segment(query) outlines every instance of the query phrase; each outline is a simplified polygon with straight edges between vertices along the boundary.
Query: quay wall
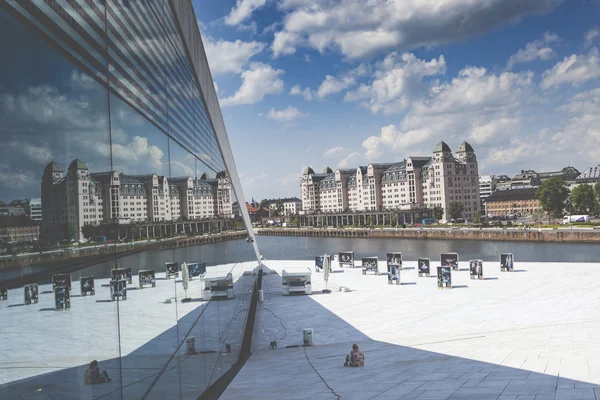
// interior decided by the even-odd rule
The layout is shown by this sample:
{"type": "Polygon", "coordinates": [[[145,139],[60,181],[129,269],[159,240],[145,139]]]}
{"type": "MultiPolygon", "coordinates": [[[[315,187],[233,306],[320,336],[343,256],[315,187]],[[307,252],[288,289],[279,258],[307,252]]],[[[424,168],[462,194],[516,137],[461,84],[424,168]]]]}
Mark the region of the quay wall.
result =
{"type": "Polygon", "coordinates": [[[278,236],[310,236],[317,237],[364,238],[400,238],[411,239],[480,240],[540,242],[585,243],[600,243],[600,230],[586,229],[533,229],[529,230],[517,229],[464,228],[450,229],[431,228],[383,229],[301,229],[288,228],[270,229],[262,228],[255,231],[257,235],[278,236]]]}

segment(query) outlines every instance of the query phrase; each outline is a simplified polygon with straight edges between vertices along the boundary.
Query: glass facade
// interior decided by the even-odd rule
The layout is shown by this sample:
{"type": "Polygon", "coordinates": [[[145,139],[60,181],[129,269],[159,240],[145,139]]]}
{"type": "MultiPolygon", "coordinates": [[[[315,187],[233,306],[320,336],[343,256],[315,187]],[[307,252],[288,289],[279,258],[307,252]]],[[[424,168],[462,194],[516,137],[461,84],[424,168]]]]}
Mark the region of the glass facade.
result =
{"type": "Polygon", "coordinates": [[[186,10],[194,15],[189,2],[169,0],[50,0],[6,1],[0,7],[0,157],[0,398],[79,399],[195,399],[233,367],[240,355],[255,285],[256,245],[249,240],[243,219],[233,213],[239,190],[228,143],[217,137],[222,125],[214,92],[204,93],[209,70],[198,75],[200,38],[180,16],[186,10]],[[18,215],[3,205],[22,199],[36,214],[18,215]]]}

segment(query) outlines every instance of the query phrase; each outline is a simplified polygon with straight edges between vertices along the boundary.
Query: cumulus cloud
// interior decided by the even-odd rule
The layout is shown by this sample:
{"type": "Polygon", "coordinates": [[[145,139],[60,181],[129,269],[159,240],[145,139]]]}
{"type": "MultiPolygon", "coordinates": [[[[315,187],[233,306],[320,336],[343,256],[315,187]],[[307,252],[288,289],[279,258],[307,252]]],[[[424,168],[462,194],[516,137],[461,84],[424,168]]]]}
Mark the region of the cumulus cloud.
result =
{"type": "Polygon", "coordinates": [[[510,56],[507,65],[508,69],[512,69],[515,64],[520,63],[525,63],[533,61],[537,59],[544,60],[548,60],[553,58],[557,55],[550,46],[550,44],[559,40],[558,36],[547,31],[544,35],[543,39],[527,43],[524,49],[521,49],[516,53],[510,56]]]}
{"type": "Polygon", "coordinates": [[[301,89],[300,85],[296,85],[292,87],[290,91],[290,95],[301,96],[303,96],[304,100],[307,101],[311,101],[313,98],[313,93],[311,89],[307,87],[308,88],[301,89]]]}
{"type": "Polygon", "coordinates": [[[532,157],[539,152],[539,144],[518,139],[514,139],[509,142],[507,146],[501,148],[490,150],[487,158],[486,163],[490,165],[500,166],[514,163],[516,161],[528,157],[532,157]]]}
{"type": "Polygon", "coordinates": [[[283,70],[275,69],[270,65],[257,62],[253,62],[242,74],[243,83],[235,94],[220,101],[222,106],[227,106],[245,104],[253,104],[259,102],[267,95],[281,93],[284,89],[284,83],[279,76],[283,74],[283,70]]]}
{"type": "Polygon", "coordinates": [[[531,73],[514,73],[506,72],[499,74],[490,73],[484,68],[469,67],[460,71],[456,77],[445,83],[431,82],[425,98],[408,105],[407,112],[399,125],[393,124],[382,127],[378,135],[374,135],[365,139],[362,144],[367,159],[374,161],[385,155],[401,152],[405,155],[415,151],[421,154],[423,146],[427,144],[431,146],[439,140],[471,140],[477,144],[506,141],[519,133],[509,128],[518,123],[521,108],[530,102],[535,93],[531,73]]]}
{"type": "Polygon", "coordinates": [[[337,78],[328,74],[323,82],[320,85],[316,93],[318,97],[322,99],[331,94],[339,93],[340,92],[355,84],[354,78],[350,76],[346,76],[341,78],[337,78]]]}
{"type": "Polygon", "coordinates": [[[235,6],[231,9],[230,13],[226,16],[224,20],[227,25],[237,25],[249,18],[254,11],[262,7],[266,4],[266,0],[237,0],[235,6]]]}
{"type": "Polygon", "coordinates": [[[594,27],[585,33],[584,38],[584,46],[587,47],[591,47],[595,41],[599,38],[600,38],[600,27],[594,27]]]}
{"type": "Polygon", "coordinates": [[[600,77],[600,56],[597,48],[593,47],[587,54],[574,54],[565,58],[543,73],[540,88],[547,89],[564,84],[571,84],[575,86],[587,81],[600,77]]]}
{"type": "Polygon", "coordinates": [[[386,56],[382,62],[378,63],[372,81],[367,84],[363,84],[357,89],[347,93],[345,97],[345,101],[359,101],[361,105],[369,109],[374,113],[381,111],[385,114],[390,114],[404,110],[411,102],[421,97],[427,90],[428,85],[422,82],[424,77],[444,74],[446,67],[444,56],[428,61],[421,60],[411,53],[402,54],[394,52],[386,56]]]}
{"type": "Polygon", "coordinates": [[[482,144],[487,142],[495,136],[500,135],[510,136],[520,123],[520,118],[497,118],[499,119],[477,121],[472,123],[472,127],[468,135],[470,140],[477,144],[482,144]]]}
{"type": "Polygon", "coordinates": [[[352,152],[347,156],[341,159],[338,164],[336,168],[345,168],[357,166],[355,164],[357,163],[361,156],[362,155],[358,152],[352,152]]]}
{"type": "MultiPolygon", "coordinates": [[[[130,142],[125,144],[113,143],[112,146],[112,155],[114,162],[124,166],[120,168],[127,172],[132,170],[126,166],[136,165],[140,163],[147,164],[150,171],[162,171],[164,167],[163,162],[164,151],[156,145],[150,145],[147,137],[134,136],[130,142]]],[[[194,174],[190,173],[191,177],[194,174]]]]}
{"type": "Polygon", "coordinates": [[[328,149],[324,153],[324,157],[331,157],[336,156],[343,152],[345,150],[343,147],[339,146],[328,149]]]}
{"type": "Polygon", "coordinates": [[[213,41],[209,38],[206,42],[205,49],[211,72],[215,75],[229,73],[240,73],[252,57],[264,50],[266,44],[254,41],[246,42],[239,40],[232,42],[221,40],[213,41]]]}
{"type": "Polygon", "coordinates": [[[289,105],[287,108],[280,110],[276,110],[272,108],[267,115],[268,118],[282,122],[286,122],[290,121],[307,116],[308,114],[303,113],[298,109],[289,105]]]}
{"type": "Polygon", "coordinates": [[[430,115],[434,114],[466,112],[475,109],[483,110],[501,107],[516,107],[522,94],[533,88],[533,73],[529,72],[519,73],[505,72],[498,75],[488,72],[485,68],[467,67],[459,71],[457,77],[447,83],[432,87],[430,91],[432,96],[430,100],[416,104],[413,111],[418,115],[430,115]]]}
{"type": "Polygon", "coordinates": [[[308,46],[323,52],[330,50],[339,51],[350,59],[370,56],[382,51],[393,48],[404,50],[453,42],[484,33],[503,24],[516,21],[526,16],[549,12],[558,6],[563,0],[538,0],[515,2],[507,2],[503,0],[476,1],[468,0],[451,0],[440,3],[434,0],[416,1],[394,0],[343,0],[339,1],[317,0],[283,0],[279,7],[286,13],[282,30],[276,32],[272,48],[275,56],[294,53],[299,46],[308,46]]]}

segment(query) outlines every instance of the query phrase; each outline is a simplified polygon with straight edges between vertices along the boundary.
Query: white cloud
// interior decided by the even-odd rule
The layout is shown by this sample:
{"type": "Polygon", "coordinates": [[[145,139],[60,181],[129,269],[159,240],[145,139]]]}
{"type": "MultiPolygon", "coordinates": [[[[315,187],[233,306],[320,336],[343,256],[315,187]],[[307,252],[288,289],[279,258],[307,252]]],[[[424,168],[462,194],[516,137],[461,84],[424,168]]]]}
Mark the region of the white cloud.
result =
{"type": "MultiPolygon", "coordinates": [[[[146,170],[155,171],[163,171],[163,160],[164,152],[160,147],[153,145],[149,145],[148,138],[139,136],[134,136],[130,142],[126,144],[112,143],[112,156],[115,163],[121,165],[120,169],[127,171],[131,171],[135,168],[137,170],[143,170],[143,166],[148,165],[146,170]]],[[[106,153],[106,157],[110,155],[110,151],[108,145],[104,146],[100,145],[98,150],[106,153]],[[101,148],[106,147],[105,150],[101,148]]]]}
{"type": "Polygon", "coordinates": [[[328,74],[323,82],[320,85],[316,93],[318,97],[322,99],[331,94],[339,93],[340,92],[355,84],[355,81],[353,77],[349,76],[338,78],[334,77],[328,74]]]}
{"type": "Polygon", "coordinates": [[[485,68],[467,67],[460,71],[457,77],[453,78],[451,82],[432,87],[431,92],[432,96],[431,100],[416,104],[413,111],[417,115],[430,115],[444,113],[452,113],[467,112],[476,109],[483,111],[500,107],[517,107],[524,94],[533,88],[533,73],[529,72],[519,73],[505,72],[498,75],[488,72],[485,68]]]}
{"type": "Polygon", "coordinates": [[[370,56],[382,51],[393,48],[403,50],[436,45],[463,40],[474,35],[482,34],[505,23],[516,21],[526,16],[545,13],[553,9],[560,4],[563,0],[536,0],[516,2],[507,2],[503,0],[476,1],[472,0],[450,0],[442,2],[435,0],[409,1],[402,0],[284,0],[279,6],[286,14],[282,30],[276,33],[272,48],[275,56],[283,54],[293,54],[298,46],[308,46],[323,52],[330,50],[338,51],[350,58],[370,56]]]}
{"type": "Polygon", "coordinates": [[[279,182],[281,186],[285,186],[294,185],[294,186],[298,185],[299,181],[299,174],[297,173],[291,173],[289,174],[279,178],[279,182]]]}
{"type": "Polygon", "coordinates": [[[490,151],[486,160],[486,164],[491,165],[502,165],[511,164],[521,159],[533,157],[539,150],[539,144],[525,141],[518,139],[513,139],[506,147],[495,149],[490,151]]]}
{"type": "Polygon", "coordinates": [[[99,84],[92,78],[88,75],[83,72],[74,69],[71,73],[71,87],[75,90],[90,90],[99,88],[99,84]]]}
{"type": "Polygon", "coordinates": [[[337,147],[331,148],[325,151],[324,153],[324,157],[331,157],[336,156],[343,152],[346,149],[342,148],[344,147],[338,146],[337,147]]]}
{"type": "Polygon", "coordinates": [[[371,136],[364,140],[362,146],[366,150],[365,157],[372,160],[376,158],[382,154],[381,147],[386,147],[392,150],[405,150],[417,144],[430,140],[434,132],[429,127],[421,127],[420,129],[416,129],[400,132],[395,125],[389,125],[381,128],[380,136],[371,136]]]}
{"type": "Polygon", "coordinates": [[[486,120],[473,122],[472,127],[469,133],[469,139],[478,144],[482,144],[487,142],[496,135],[512,136],[511,134],[517,127],[520,122],[520,118],[500,118],[491,120],[486,120]]]}
{"type": "Polygon", "coordinates": [[[399,125],[390,125],[382,127],[379,134],[366,138],[362,144],[367,159],[375,162],[383,156],[387,157],[401,151],[405,156],[414,151],[421,155],[423,146],[432,146],[440,140],[471,140],[478,144],[497,144],[505,142],[518,135],[519,131],[510,129],[511,124],[517,125],[522,108],[529,104],[535,96],[535,85],[532,84],[532,73],[515,73],[505,72],[498,75],[489,72],[483,68],[468,67],[460,71],[457,76],[447,83],[431,82],[425,100],[410,102],[407,106],[407,112],[399,125]]]}
{"type": "Polygon", "coordinates": [[[226,16],[224,20],[227,25],[237,25],[249,18],[254,11],[262,7],[266,4],[266,0],[237,0],[235,6],[231,9],[230,13],[226,16]]]}
{"type": "Polygon", "coordinates": [[[265,95],[281,93],[284,89],[284,82],[280,78],[284,71],[279,69],[274,69],[269,65],[257,62],[253,62],[242,74],[243,83],[238,90],[233,96],[221,100],[221,105],[226,106],[244,104],[253,104],[262,100],[265,95]]]}
{"type": "Polygon", "coordinates": [[[30,160],[40,165],[48,164],[53,158],[52,152],[47,143],[41,146],[37,143],[25,143],[21,141],[12,140],[5,144],[5,145],[13,149],[11,151],[20,153],[25,156],[30,160]]]}
{"type": "Polygon", "coordinates": [[[373,80],[368,84],[362,84],[357,90],[346,93],[345,101],[361,101],[361,105],[369,109],[374,113],[381,111],[385,114],[390,114],[401,111],[426,92],[426,86],[422,81],[424,77],[444,74],[446,66],[444,56],[428,61],[421,60],[411,53],[400,54],[394,51],[377,65],[373,80]]]}
{"type": "Polygon", "coordinates": [[[594,41],[600,37],[600,27],[594,27],[585,33],[584,38],[584,46],[586,47],[590,47],[593,45],[594,41]]]}
{"type": "Polygon", "coordinates": [[[282,55],[288,55],[296,53],[296,46],[302,41],[299,35],[284,31],[280,31],[275,33],[273,42],[271,48],[273,52],[275,57],[282,55]]]}
{"type": "Polygon", "coordinates": [[[346,157],[340,160],[337,166],[338,169],[351,167],[355,166],[355,165],[360,158],[361,156],[362,155],[358,152],[352,152],[346,157]]]}
{"type": "Polygon", "coordinates": [[[257,175],[248,175],[244,172],[240,172],[239,177],[241,182],[244,186],[248,186],[254,184],[258,182],[265,182],[268,176],[266,173],[261,173],[257,175]]]}
{"type": "Polygon", "coordinates": [[[571,84],[575,86],[589,80],[600,77],[600,58],[598,50],[594,46],[587,55],[583,54],[578,55],[574,54],[565,58],[543,73],[543,78],[540,87],[546,89],[563,84],[571,84]]]}
{"type": "Polygon", "coordinates": [[[592,90],[578,93],[571,98],[568,103],[562,105],[557,107],[557,111],[565,111],[571,113],[591,114],[596,113],[600,114],[600,88],[592,90]]]}
{"type": "Polygon", "coordinates": [[[246,42],[239,40],[232,42],[222,40],[212,41],[209,37],[205,45],[205,49],[211,72],[215,75],[229,73],[240,73],[252,57],[264,50],[266,44],[254,41],[246,42]]]}
{"type": "Polygon", "coordinates": [[[313,98],[313,94],[311,89],[307,87],[308,88],[301,89],[300,85],[296,85],[292,87],[290,91],[290,95],[292,95],[303,96],[305,101],[311,101],[313,98]]]}
{"type": "Polygon", "coordinates": [[[558,36],[547,31],[544,35],[543,39],[527,43],[524,49],[520,49],[518,52],[510,56],[507,65],[508,69],[512,69],[515,64],[530,62],[537,59],[544,60],[548,60],[553,58],[557,55],[552,48],[548,45],[559,40],[558,36]]]}
{"type": "Polygon", "coordinates": [[[280,110],[276,111],[276,110],[272,108],[267,115],[268,118],[282,122],[285,122],[304,117],[308,115],[303,113],[298,109],[289,105],[287,108],[280,110]]]}
{"type": "Polygon", "coordinates": [[[194,164],[186,164],[176,160],[170,160],[171,176],[175,177],[182,176],[195,177],[195,168],[193,168],[194,164]]]}

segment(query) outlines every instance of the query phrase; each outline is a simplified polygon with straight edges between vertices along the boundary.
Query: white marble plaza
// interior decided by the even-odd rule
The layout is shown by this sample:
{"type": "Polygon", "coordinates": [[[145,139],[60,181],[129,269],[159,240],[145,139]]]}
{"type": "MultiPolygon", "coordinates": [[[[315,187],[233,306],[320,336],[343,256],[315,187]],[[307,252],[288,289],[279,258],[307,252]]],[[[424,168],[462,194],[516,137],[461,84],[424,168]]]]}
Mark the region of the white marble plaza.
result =
{"type": "MultiPolygon", "coordinates": [[[[281,279],[279,275],[268,275],[265,280],[265,302],[259,306],[251,357],[223,395],[221,399],[337,399],[310,366],[305,353],[329,386],[343,399],[421,399],[529,400],[598,399],[600,393],[600,264],[522,263],[516,260],[514,273],[500,272],[499,262],[484,262],[484,281],[469,280],[468,261],[460,262],[461,271],[452,272],[453,290],[438,290],[435,278],[417,277],[416,262],[405,261],[401,286],[388,285],[386,276],[362,275],[360,267],[329,275],[330,294],[319,293],[325,287],[321,273],[313,273],[313,295],[281,296],[281,279]],[[353,343],[357,343],[365,352],[365,368],[345,368],[342,364],[353,343]],[[315,347],[285,347],[302,344],[302,328],[315,328],[315,347]],[[269,351],[269,343],[272,339],[278,341],[278,349],[269,351]],[[341,286],[350,287],[349,293],[336,291],[341,286]]],[[[311,261],[268,261],[264,265],[280,274],[282,270],[296,272],[314,269],[311,261]]],[[[432,275],[439,262],[432,259],[432,275]]],[[[379,261],[380,270],[385,270],[385,262],[379,261]]]]}
{"type": "MultiPolygon", "coordinates": [[[[51,284],[40,285],[39,304],[23,305],[23,288],[9,290],[9,300],[0,302],[0,399],[121,399],[121,382],[123,387],[123,398],[138,399],[154,384],[149,399],[172,399],[174,393],[185,399],[194,399],[235,362],[240,345],[254,277],[241,275],[256,268],[257,262],[239,263],[233,270],[235,299],[206,302],[201,300],[202,281],[197,277],[190,282],[187,294],[194,301],[181,303],[185,295],[180,278],[165,280],[165,272],[157,272],[156,288],[148,286],[138,290],[138,277],[134,273],[132,285],[128,285],[127,300],[116,302],[110,301],[109,279],[95,279],[96,292],[94,296],[80,297],[78,274],[72,274],[71,309],[67,311],[55,311],[51,284]],[[98,385],[84,385],[83,378],[86,367],[93,359],[98,360],[101,369],[106,370],[113,379],[110,383],[98,385]],[[188,336],[195,337],[197,354],[185,355],[185,345],[178,347],[188,336]],[[231,343],[231,353],[224,353],[224,343],[231,343]]],[[[225,275],[232,270],[233,264],[207,267],[207,278],[225,275]]]]}

